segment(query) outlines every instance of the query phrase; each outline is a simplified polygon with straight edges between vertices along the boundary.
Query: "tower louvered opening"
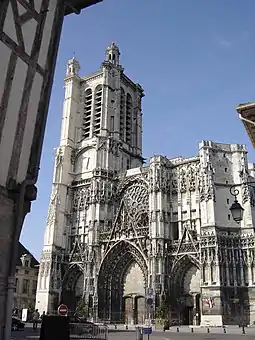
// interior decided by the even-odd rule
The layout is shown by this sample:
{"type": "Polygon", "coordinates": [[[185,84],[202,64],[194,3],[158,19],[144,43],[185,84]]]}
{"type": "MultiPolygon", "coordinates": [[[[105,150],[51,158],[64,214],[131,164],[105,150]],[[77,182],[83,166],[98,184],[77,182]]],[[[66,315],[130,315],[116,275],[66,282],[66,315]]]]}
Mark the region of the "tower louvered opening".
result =
{"type": "Polygon", "coordinates": [[[129,143],[131,142],[132,122],[132,111],[133,107],[132,98],[130,94],[127,94],[126,101],[126,142],[129,143]]]}
{"type": "Polygon", "coordinates": [[[85,92],[84,105],[84,109],[83,128],[83,137],[85,138],[89,138],[90,136],[91,117],[92,115],[92,91],[91,89],[87,89],[85,92]]]}
{"type": "Polygon", "coordinates": [[[124,140],[124,131],[125,115],[125,93],[122,87],[121,89],[120,106],[120,139],[124,140]]]}
{"type": "Polygon", "coordinates": [[[94,109],[94,122],[93,127],[94,125],[94,131],[93,129],[94,134],[99,134],[101,125],[102,106],[102,85],[98,85],[95,90],[94,109]]]}

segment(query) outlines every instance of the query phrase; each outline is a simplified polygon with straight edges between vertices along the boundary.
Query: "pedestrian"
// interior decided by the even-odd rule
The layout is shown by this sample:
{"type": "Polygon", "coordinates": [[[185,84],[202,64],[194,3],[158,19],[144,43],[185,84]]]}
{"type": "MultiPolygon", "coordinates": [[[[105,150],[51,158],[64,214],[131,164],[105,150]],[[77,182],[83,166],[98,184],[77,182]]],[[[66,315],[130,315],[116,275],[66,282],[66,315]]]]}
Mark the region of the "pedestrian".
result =
{"type": "Polygon", "coordinates": [[[41,316],[42,323],[45,316],[45,312],[44,310],[41,316]]]}
{"type": "Polygon", "coordinates": [[[36,309],[33,314],[33,329],[37,329],[37,327],[40,315],[39,314],[38,309],[36,309]]]}

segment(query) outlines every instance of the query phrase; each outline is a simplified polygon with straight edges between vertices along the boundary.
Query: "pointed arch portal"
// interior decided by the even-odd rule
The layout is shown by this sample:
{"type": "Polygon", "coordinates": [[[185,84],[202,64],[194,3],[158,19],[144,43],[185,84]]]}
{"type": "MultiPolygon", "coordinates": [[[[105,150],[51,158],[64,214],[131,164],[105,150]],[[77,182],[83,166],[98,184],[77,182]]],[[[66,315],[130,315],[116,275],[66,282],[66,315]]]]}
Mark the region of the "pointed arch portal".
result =
{"type": "Polygon", "coordinates": [[[69,310],[69,311],[74,312],[77,306],[78,301],[82,298],[84,290],[84,274],[82,269],[79,265],[75,264],[75,265],[71,266],[65,275],[62,284],[62,293],[61,302],[67,305],[69,310]]]}
{"type": "Polygon", "coordinates": [[[131,323],[141,323],[145,314],[145,290],[147,286],[147,276],[148,278],[146,261],[140,250],[133,244],[127,241],[120,241],[109,250],[102,262],[98,278],[98,315],[100,319],[115,321],[119,321],[131,323]]]}
{"type": "Polygon", "coordinates": [[[187,255],[183,255],[185,256],[180,257],[172,269],[172,275],[171,283],[172,281],[171,293],[172,299],[171,304],[174,308],[178,315],[177,317],[182,324],[190,325],[194,323],[199,324],[200,322],[200,284],[201,276],[200,267],[199,263],[195,257],[187,255]]]}

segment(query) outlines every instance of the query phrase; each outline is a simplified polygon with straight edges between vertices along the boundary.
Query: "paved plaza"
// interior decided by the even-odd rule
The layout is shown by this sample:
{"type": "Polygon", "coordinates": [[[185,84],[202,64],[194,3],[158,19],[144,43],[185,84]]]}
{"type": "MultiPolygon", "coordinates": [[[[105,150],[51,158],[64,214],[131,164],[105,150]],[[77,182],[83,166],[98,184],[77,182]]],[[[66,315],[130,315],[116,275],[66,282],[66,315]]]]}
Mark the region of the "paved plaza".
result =
{"type": "MultiPolygon", "coordinates": [[[[229,339],[233,340],[242,339],[250,339],[255,337],[255,327],[245,328],[245,334],[242,334],[242,329],[236,326],[232,326],[226,327],[226,335],[222,328],[210,328],[208,334],[208,329],[204,328],[193,328],[193,334],[189,327],[181,326],[178,333],[176,327],[171,328],[171,330],[164,332],[160,330],[153,331],[153,332],[148,339],[148,335],[143,335],[143,340],[183,340],[192,338],[195,339],[207,339],[214,340],[229,339]]],[[[129,330],[128,331],[124,329],[124,326],[119,326],[119,329],[109,329],[108,340],[136,340],[136,332],[134,328],[129,330]]],[[[24,331],[20,331],[12,332],[12,339],[23,340],[32,340],[39,339],[40,329],[34,331],[29,323],[24,331]]]]}

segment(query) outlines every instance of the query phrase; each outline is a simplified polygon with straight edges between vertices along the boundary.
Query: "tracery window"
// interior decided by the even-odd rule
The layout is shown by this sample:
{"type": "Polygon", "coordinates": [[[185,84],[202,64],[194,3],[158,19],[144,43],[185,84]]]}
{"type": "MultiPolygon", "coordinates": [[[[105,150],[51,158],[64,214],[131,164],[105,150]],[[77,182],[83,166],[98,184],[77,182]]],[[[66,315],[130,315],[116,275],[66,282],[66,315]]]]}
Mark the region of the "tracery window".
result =
{"type": "Polygon", "coordinates": [[[89,138],[90,136],[90,131],[92,112],[92,91],[91,89],[87,89],[85,92],[84,103],[84,108],[83,127],[83,137],[85,138],[89,138]]]}
{"type": "Polygon", "coordinates": [[[124,127],[125,111],[125,93],[122,87],[121,89],[120,106],[120,139],[124,140],[124,127]]]}
{"type": "Polygon", "coordinates": [[[101,126],[102,105],[102,85],[98,85],[95,90],[95,94],[94,111],[94,115],[93,130],[94,134],[99,134],[101,126]]]}
{"type": "Polygon", "coordinates": [[[132,117],[133,105],[132,98],[130,94],[127,94],[126,101],[126,142],[129,143],[131,142],[132,122],[132,117]]]}
{"type": "Polygon", "coordinates": [[[148,220],[149,201],[148,196],[148,191],[146,187],[142,184],[138,183],[136,183],[127,188],[124,193],[123,198],[124,205],[127,210],[129,214],[136,223],[137,227],[143,227],[148,226],[149,221],[148,220]]]}

